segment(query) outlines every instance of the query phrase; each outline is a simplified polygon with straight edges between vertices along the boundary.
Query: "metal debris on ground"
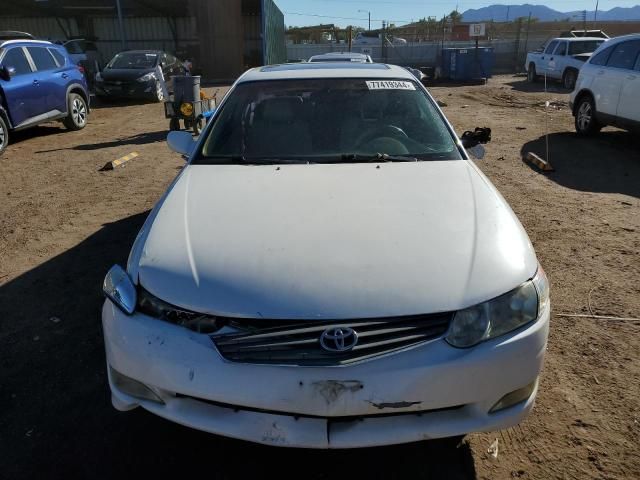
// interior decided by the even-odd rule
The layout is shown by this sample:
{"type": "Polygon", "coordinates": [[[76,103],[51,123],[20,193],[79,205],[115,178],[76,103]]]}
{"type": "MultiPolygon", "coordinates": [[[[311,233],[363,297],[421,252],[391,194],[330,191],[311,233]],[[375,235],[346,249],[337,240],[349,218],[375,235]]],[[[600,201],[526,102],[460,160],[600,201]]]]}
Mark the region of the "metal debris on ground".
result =
{"type": "Polygon", "coordinates": [[[498,448],[499,442],[497,437],[492,444],[490,446],[487,451],[493,458],[497,458],[498,456],[499,446],[498,448]]]}

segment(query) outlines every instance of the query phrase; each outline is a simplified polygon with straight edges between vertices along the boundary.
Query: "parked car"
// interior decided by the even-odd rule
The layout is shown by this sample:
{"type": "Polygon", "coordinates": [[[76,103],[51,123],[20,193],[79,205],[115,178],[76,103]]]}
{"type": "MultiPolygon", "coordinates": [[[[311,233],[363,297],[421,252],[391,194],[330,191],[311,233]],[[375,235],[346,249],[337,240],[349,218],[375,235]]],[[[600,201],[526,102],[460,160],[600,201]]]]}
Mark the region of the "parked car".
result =
{"type": "Polygon", "coordinates": [[[10,132],[24,129],[59,119],[69,130],[78,130],[85,127],[89,112],[89,96],[85,77],[71,60],[64,48],[50,42],[24,39],[0,41],[0,154],[8,146],[10,132]]]}
{"type": "Polygon", "coordinates": [[[373,62],[370,56],[365,54],[353,52],[331,52],[327,53],[315,55],[309,58],[308,62],[350,62],[369,63],[373,63],[373,62]]]}
{"type": "Polygon", "coordinates": [[[581,37],[579,38],[556,38],[551,40],[542,51],[527,53],[525,68],[529,82],[536,82],[542,74],[549,78],[562,81],[564,87],[573,90],[580,69],[584,63],[590,56],[606,39],[598,37],[581,37]]]}
{"type": "Polygon", "coordinates": [[[570,104],[575,120],[575,128],[579,135],[592,135],[598,132],[603,126],[612,125],[625,129],[640,131],[640,33],[611,39],[601,46],[581,69],[576,86],[570,97],[570,104]]]}
{"type": "Polygon", "coordinates": [[[65,41],[55,42],[64,46],[73,62],[83,68],[86,78],[92,88],[94,83],[96,74],[103,68],[103,60],[94,40],[82,38],[73,38],[65,41]]]}
{"type": "Polygon", "coordinates": [[[166,94],[161,82],[165,82],[167,89],[172,89],[171,77],[175,75],[181,75],[185,74],[185,68],[180,60],[174,56],[165,52],[154,50],[133,50],[119,53],[108,63],[104,70],[96,75],[96,96],[104,98],[117,98],[121,97],[151,99],[160,102],[164,101],[166,94]],[[158,67],[160,67],[164,78],[158,78],[158,67]]]}
{"type": "MultiPolygon", "coordinates": [[[[376,45],[380,46],[382,43],[382,34],[376,31],[365,31],[363,32],[358,32],[352,43],[354,45],[376,45]]],[[[403,38],[387,35],[387,39],[391,44],[396,45],[407,45],[407,40],[403,38]]]]}
{"type": "Polygon", "coordinates": [[[196,142],[190,132],[169,132],[169,146],[190,159],[150,214],[132,247],[126,271],[115,265],[104,279],[105,300],[102,315],[108,374],[113,406],[122,411],[140,406],[174,422],[213,433],[271,445],[322,448],[345,448],[392,444],[506,428],[519,423],[533,407],[548,336],[550,307],[548,284],[527,235],[509,206],[469,157],[433,98],[411,73],[401,67],[379,64],[298,63],[263,67],[245,72],[235,83],[196,142]]]}

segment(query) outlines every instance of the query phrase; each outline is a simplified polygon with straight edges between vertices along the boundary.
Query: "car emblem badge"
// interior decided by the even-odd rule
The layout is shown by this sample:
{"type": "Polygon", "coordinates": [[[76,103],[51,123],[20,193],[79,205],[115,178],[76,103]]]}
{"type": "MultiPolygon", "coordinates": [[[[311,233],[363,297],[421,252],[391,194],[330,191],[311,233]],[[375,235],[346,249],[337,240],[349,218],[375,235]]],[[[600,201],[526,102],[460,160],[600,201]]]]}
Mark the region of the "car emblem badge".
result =
{"type": "Polygon", "coordinates": [[[354,330],[348,327],[332,327],[323,331],[320,337],[320,344],[324,350],[331,352],[345,352],[354,348],[358,341],[358,335],[354,330]]]}

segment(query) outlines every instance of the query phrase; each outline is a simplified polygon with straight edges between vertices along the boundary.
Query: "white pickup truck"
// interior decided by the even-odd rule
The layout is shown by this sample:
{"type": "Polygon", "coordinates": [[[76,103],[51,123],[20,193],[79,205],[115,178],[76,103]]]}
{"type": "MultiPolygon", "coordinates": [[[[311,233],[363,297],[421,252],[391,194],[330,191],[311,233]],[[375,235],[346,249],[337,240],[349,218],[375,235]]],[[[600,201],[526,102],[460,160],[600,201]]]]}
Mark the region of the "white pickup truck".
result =
{"type": "Polygon", "coordinates": [[[549,78],[561,80],[565,88],[573,90],[581,67],[590,56],[606,39],[595,37],[583,37],[577,38],[570,37],[566,38],[555,38],[549,41],[541,51],[527,53],[525,65],[528,81],[533,82],[545,75],[549,78]]]}

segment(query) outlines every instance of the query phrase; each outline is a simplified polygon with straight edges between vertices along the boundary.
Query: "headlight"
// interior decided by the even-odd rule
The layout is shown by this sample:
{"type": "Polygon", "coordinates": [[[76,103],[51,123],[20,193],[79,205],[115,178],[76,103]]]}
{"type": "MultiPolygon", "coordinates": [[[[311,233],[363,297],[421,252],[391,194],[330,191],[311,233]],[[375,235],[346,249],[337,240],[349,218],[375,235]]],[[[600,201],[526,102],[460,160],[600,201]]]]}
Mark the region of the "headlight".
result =
{"type": "Polygon", "coordinates": [[[510,332],[535,320],[549,302],[549,288],[547,279],[543,269],[539,268],[534,278],[511,291],[489,301],[456,312],[450,326],[446,339],[452,346],[464,348],[473,346],[481,342],[510,332]]]}
{"type": "Polygon", "coordinates": [[[200,333],[212,333],[220,329],[216,317],[179,308],[161,300],[144,289],[140,287],[138,293],[137,309],[140,313],[188,328],[200,333]]]}
{"type": "Polygon", "coordinates": [[[103,283],[103,293],[121,309],[125,313],[129,315],[134,312],[136,304],[136,289],[127,273],[118,265],[114,265],[108,272],[103,283]]]}
{"type": "Polygon", "coordinates": [[[145,82],[157,79],[154,72],[150,72],[136,79],[139,82],[145,82]]]}

